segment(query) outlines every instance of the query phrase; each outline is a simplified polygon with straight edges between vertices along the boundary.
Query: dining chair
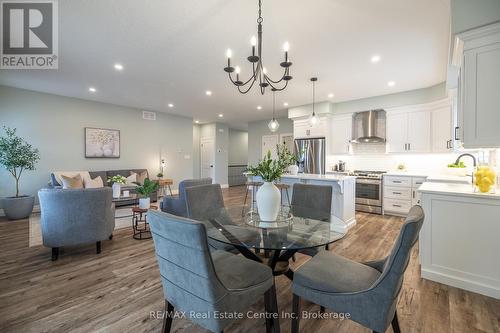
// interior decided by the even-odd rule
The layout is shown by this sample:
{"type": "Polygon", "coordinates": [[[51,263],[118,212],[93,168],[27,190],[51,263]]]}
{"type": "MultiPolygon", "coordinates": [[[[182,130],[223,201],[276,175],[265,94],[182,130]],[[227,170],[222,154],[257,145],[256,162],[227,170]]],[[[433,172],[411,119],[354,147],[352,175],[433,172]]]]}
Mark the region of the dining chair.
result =
{"type": "Polygon", "coordinates": [[[349,313],[352,320],[376,332],[385,332],[391,322],[395,333],[399,333],[400,331],[396,310],[397,300],[403,283],[404,273],[409,262],[411,249],[417,241],[419,232],[424,220],[424,212],[420,206],[413,206],[410,211],[395,243],[389,255],[385,259],[363,263],[359,263],[327,251],[320,252],[295,272],[293,284],[293,312],[295,316],[292,322],[292,332],[299,332],[299,319],[300,297],[339,313],[349,313]]]}
{"type": "Polygon", "coordinates": [[[279,322],[277,310],[276,292],[271,269],[265,265],[250,260],[224,251],[218,251],[210,252],[207,240],[206,226],[200,222],[154,210],[148,210],[149,220],[162,282],[165,302],[165,313],[162,332],[170,332],[175,309],[183,312],[193,322],[204,328],[213,332],[220,332],[235,320],[234,316],[219,316],[215,314],[234,313],[241,313],[248,310],[263,294],[266,314],[266,332],[279,332],[279,322]]]}
{"type": "MultiPolygon", "coordinates": [[[[332,194],[332,186],[295,183],[292,189],[292,199],[290,211],[294,216],[299,217],[320,220],[325,222],[330,221],[332,194]]],[[[317,249],[312,249],[300,251],[302,253],[313,256],[317,253],[317,249]]],[[[325,244],[325,249],[328,250],[329,246],[325,244]]]]}
{"type": "MultiPolygon", "coordinates": [[[[261,235],[257,230],[241,227],[234,225],[232,220],[225,207],[223,196],[220,184],[209,184],[190,187],[185,189],[187,209],[187,217],[194,220],[200,221],[208,225],[211,219],[215,219],[219,224],[224,225],[227,230],[233,236],[243,243],[257,246],[261,240],[261,235]]],[[[210,246],[217,249],[229,251],[235,253],[239,252],[233,246],[216,241],[209,240],[210,246]]]]}
{"type": "Polygon", "coordinates": [[[177,196],[164,196],[162,202],[160,202],[160,209],[167,213],[173,214],[178,216],[187,217],[186,205],[185,190],[190,187],[195,186],[208,184],[212,184],[212,178],[202,178],[200,179],[190,179],[184,180],[179,183],[177,196]]]}

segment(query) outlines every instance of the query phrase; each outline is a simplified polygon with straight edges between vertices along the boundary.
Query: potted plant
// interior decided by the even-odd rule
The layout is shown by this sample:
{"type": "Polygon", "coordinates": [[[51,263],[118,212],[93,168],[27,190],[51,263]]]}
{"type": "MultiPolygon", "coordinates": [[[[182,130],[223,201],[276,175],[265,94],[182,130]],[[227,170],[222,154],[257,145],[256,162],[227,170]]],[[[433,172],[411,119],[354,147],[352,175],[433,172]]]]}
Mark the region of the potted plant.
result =
{"type": "Polygon", "coordinates": [[[19,182],[24,170],[35,170],[35,166],[40,158],[39,151],[23,139],[16,135],[16,129],[9,128],[4,125],[6,135],[0,138],[0,164],[14,177],[16,185],[16,193],[14,197],[9,197],[3,198],[3,208],[6,216],[10,219],[22,219],[28,217],[32,212],[34,204],[34,196],[30,195],[19,195],[19,182]]]}
{"type": "Polygon", "coordinates": [[[279,189],[275,186],[273,182],[281,177],[288,165],[287,165],[286,161],[279,159],[274,161],[271,157],[271,153],[270,152],[255,166],[251,166],[247,169],[251,175],[261,177],[264,183],[257,192],[256,197],[257,206],[260,218],[263,221],[267,221],[272,222],[276,220],[280,210],[280,204],[281,198],[279,189]]]}
{"type": "Polygon", "coordinates": [[[146,178],[143,185],[141,185],[136,188],[136,192],[140,195],[139,204],[139,208],[144,209],[149,209],[150,207],[150,195],[158,190],[159,186],[159,183],[155,181],[152,181],[148,178],[146,178]]]}
{"type": "Polygon", "coordinates": [[[114,175],[116,176],[108,177],[107,183],[112,183],[112,189],[113,195],[112,193],[113,198],[120,198],[121,194],[121,185],[127,184],[126,183],[126,179],[124,176],[118,175],[114,175]]]}
{"type": "Polygon", "coordinates": [[[282,161],[286,169],[286,171],[292,175],[297,175],[299,170],[299,168],[297,164],[298,158],[298,156],[292,153],[285,144],[281,144],[277,145],[277,151],[278,159],[282,161]]]}

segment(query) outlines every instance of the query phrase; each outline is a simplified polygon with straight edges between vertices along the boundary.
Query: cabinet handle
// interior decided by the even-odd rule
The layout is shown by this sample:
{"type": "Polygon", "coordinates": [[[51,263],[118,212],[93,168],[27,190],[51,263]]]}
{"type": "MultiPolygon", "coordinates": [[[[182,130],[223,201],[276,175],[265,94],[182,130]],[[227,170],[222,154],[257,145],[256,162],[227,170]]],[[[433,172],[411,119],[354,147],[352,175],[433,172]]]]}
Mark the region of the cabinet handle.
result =
{"type": "Polygon", "coordinates": [[[402,181],[393,180],[392,182],[395,183],[402,183],[402,181]]]}
{"type": "Polygon", "coordinates": [[[401,205],[394,204],[391,206],[395,207],[399,207],[400,209],[401,205]]]}
{"type": "Polygon", "coordinates": [[[403,194],[400,192],[393,192],[393,194],[399,195],[403,194]]]}
{"type": "Polygon", "coordinates": [[[407,144],[405,142],[404,147],[405,152],[407,149],[407,144]]]}
{"type": "Polygon", "coordinates": [[[412,197],[415,198],[415,191],[412,191],[412,197]]]}
{"type": "Polygon", "coordinates": [[[460,127],[458,126],[456,126],[454,132],[455,140],[460,140],[458,136],[458,131],[460,127]]]}
{"type": "Polygon", "coordinates": [[[408,149],[410,152],[411,148],[411,143],[408,143],[408,149]]]}

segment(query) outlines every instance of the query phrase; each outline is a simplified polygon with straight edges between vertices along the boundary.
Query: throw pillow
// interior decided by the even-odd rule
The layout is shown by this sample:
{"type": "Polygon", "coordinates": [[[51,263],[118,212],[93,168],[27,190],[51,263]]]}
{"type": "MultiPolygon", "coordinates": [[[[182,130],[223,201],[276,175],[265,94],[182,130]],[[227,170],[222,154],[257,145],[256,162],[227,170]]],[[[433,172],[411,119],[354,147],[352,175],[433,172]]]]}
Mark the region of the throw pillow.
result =
{"type": "Polygon", "coordinates": [[[86,179],[84,180],[84,184],[85,188],[100,188],[104,187],[104,184],[102,178],[99,176],[95,177],[97,178],[91,179],[86,179]]]}
{"type": "Polygon", "coordinates": [[[64,175],[61,175],[61,179],[63,184],[63,189],[71,189],[84,188],[83,183],[82,177],[79,174],[73,177],[69,177],[64,175]]]}
{"type": "Polygon", "coordinates": [[[148,172],[146,171],[144,171],[140,173],[136,173],[132,171],[131,170],[131,175],[135,174],[137,178],[136,177],[136,182],[140,184],[140,185],[144,185],[144,181],[147,177],[148,179],[148,172]]]}
{"type": "Polygon", "coordinates": [[[137,174],[135,173],[131,174],[130,176],[126,178],[126,184],[124,185],[129,185],[136,186],[137,184],[136,185],[137,179],[137,174]]]}

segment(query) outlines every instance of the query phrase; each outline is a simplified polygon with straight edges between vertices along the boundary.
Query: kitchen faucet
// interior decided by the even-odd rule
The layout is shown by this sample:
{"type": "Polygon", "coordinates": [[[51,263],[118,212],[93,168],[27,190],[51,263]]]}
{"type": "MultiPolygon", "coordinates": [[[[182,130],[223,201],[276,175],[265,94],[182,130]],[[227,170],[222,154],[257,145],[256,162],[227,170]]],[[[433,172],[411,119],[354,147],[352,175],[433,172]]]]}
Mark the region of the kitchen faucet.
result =
{"type": "MultiPolygon", "coordinates": [[[[466,153],[459,155],[455,163],[457,166],[459,162],[462,157],[467,156],[471,157],[473,161],[473,163],[474,169],[477,165],[477,161],[475,156],[469,153],[466,153]]],[[[474,188],[474,173],[473,171],[471,175],[471,180],[473,188],[474,188]]]]}
{"type": "Polygon", "coordinates": [[[469,153],[465,153],[460,155],[459,155],[457,159],[456,160],[455,165],[458,165],[461,158],[465,156],[468,156],[472,158],[473,160],[473,166],[476,167],[477,165],[477,161],[475,156],[469,153]]]}

